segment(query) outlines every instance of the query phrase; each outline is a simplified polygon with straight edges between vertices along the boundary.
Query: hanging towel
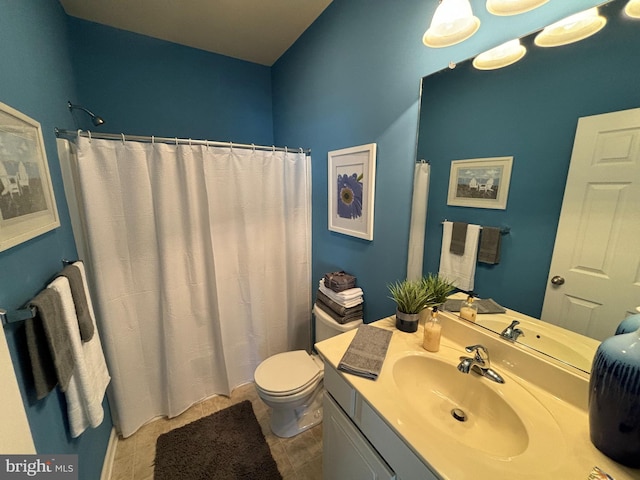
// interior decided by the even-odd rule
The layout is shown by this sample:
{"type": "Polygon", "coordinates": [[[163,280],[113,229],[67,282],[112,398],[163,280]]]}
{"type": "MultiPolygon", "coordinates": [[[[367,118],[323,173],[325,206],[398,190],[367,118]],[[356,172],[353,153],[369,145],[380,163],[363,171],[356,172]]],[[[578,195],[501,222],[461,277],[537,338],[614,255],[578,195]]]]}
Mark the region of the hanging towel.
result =
{"type": "Polygon", "coordinates": [[[36,308],[36,316],[31,319],[27,319],[25,323],[25,330],[27,342],[27,347],[30,359],[37,399],[43,399],[58,383],[63,392],[67,390],[74,369],[75,363],[72,347],[72,342],[65,325],[62,301],[59,295],[49,288],[42,290],[29,304],[36,308]]]}
{"type": "Polygon", "coordinates": [[[71,291],[68,279],[61,276],[55,279],[48,287],[59,295],[62,303],[64,322],[71,339],[72,349],[76,367],[71,378],[66,392],[67,408],[70,432],[72,437],[78,437],[86,428],[99,426],[104,418],[102,403],[110,378],[106,365],[98,332],[95,326],[95,318],[87,287],[84,268],[81,264],[80,269],[87,299],[87,304],[94,328],[94,334],[91,340],[83,343],[81,339],[71,291]]]}
{"type": "Polygon", "coordinates": [[[466,239],[468,223],[460,222],[453,222],[452,233],[449,251],[454,254],[459,255],[464,255],[466,239]]]}
{"type": "Polygon", "coordinates": [[[392,331],[386,330],[365,324],[360,326],[345,353],[339,363],[338,369],[354,375],[376,380],[381,370],[388,348],[392,335],[392,331]]]}
{"type": "Polygon", "coordinates": [[[480,226],[470,224],[467,228],[464,255],[451,254],[448,247],[451,243],[452,227],[452,222],[446,221],[443,224],[443,235],[440,260],[439,275],[445,278],[454,284],[458,289],[469,292],[474,289],[474,280],[479,239],[480,226]]]}
{"type": "Polygon", "coordinates": [[[501,229],[494,227],[488,227],[484,226],[482,231],[478,256],[478,261],[489,264],[498,264],[500,260],[501,234],[501,229]]]}
{"type": "Polygon", "coordinates": [[[83,342],[90,341],[94,333],[93,321],[87,304],[87,300],[81,272],[77,265],[82,262],[78,262],[75,264],[69,265],[64,268],[59,276],[65,276],[69,282],[78,321],[81,338],[83,342]]]}

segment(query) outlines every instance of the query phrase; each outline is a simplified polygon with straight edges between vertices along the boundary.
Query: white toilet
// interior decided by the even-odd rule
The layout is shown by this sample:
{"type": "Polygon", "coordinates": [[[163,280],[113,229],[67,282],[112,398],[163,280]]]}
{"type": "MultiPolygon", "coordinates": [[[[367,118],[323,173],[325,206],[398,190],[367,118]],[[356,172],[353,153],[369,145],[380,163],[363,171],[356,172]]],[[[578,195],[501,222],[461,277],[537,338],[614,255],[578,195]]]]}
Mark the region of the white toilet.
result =
{"type": "MultiPolygon", "coordinates": [[[[258,395],[272,409],[270,426],[276,436],[287,438],[294,436],[321,422],[322,418],[322,405],[324,364],[318,355],[309,355],[304,349],[276,354],[266,359],[258,365],[254,374],[254,379],[258,395]]],[[[362,319],[344,324],[339,324],[323,311],[314,306],[313,311],[316,333],[316,343],[344,332],[357,328],[362,324],[362,319]]]]}

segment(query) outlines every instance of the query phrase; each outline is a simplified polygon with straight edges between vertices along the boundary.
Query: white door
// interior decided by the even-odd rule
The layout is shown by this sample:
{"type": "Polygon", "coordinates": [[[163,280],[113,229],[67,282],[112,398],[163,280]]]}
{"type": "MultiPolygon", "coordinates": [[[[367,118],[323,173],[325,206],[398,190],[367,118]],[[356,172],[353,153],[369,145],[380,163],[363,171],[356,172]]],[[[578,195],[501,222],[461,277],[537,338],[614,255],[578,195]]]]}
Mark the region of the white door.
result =
{"type": "Polygon", "coordinates": [[[599,340],[612,336],[618,324],[640,304],[640,108],[580,118],[578,123],[542,313],[543,320],[599,340]]]}
{"type": "Polygon", "coordinates": [[[25,411],[9,352],[2,326],[0,324],[0,385],[2,389],[2,403],[0,407],[0,454],[32,454],[36,453],[25,411]]]}

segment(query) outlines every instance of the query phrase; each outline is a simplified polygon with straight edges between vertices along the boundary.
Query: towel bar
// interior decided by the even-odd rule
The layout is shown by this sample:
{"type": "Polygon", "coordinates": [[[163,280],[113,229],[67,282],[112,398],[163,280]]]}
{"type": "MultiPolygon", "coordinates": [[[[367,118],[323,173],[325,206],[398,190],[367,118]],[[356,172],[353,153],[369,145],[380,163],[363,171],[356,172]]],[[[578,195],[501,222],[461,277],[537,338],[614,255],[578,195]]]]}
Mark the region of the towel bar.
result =
{"type": "Polygon", "coordinates": [[[36,317],[36,311],[35,307],[30,307],[26,308],[20,309],[14,311],[10,314],[4,309],[0,309],[0,318],[2,325],[6,325],[10,323],[13,323],[26,320],[32,318],[36,317]]]}
{"type": "MultiPolygon", "coordinates": [[[[505,235],[510,234],[511,227],[507,226],[502,226],[501,228],[500,226],[500,231],[501,235],[505,235]]],[[[447,221],[449,220],[445,219],[441,222],[442,224],[447,221]]],[[[481,231],[483,227],[481,225],[480,227],[481,231]]]]}
{"type": "MultiPolygon", "coordinates": [[[[26,320],[35,317],[37,313],[36,307],[26,307],[24,308],[18,309],[10,313],[4,309],[0,309],[0,320],[3,326],[10,323],[14,323],[26,320]]],[[[62,259],[63,266],[71,265],[77,261],[66,260],[68,259],[62,259]]]]}

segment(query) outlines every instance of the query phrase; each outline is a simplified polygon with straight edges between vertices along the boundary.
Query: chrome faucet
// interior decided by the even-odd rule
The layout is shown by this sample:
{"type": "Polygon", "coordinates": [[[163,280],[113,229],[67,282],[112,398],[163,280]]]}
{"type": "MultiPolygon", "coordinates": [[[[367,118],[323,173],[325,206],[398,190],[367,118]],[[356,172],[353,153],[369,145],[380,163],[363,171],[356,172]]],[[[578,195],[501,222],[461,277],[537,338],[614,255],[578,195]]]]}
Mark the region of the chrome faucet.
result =
{"type": "Polygon", "coordinates": [[[482,345],[477,345],[467,346],[465,349],[466,352],[475,354],[471,357],[460,357],[461,361],[457,367],[460,372],[467,374],[472,370],[481,375],[497,383],[504,383],[504,379],[496,372],[490,368],[490,363],[488,350],[482,345]]]}
{"type": "Polygon", "coordinates": [[[516,327],[520,322],[517,320],[513,320],[511,324],[502,331],[500,335],[505,338],[511,341],[515,341],[520,335],[525,336],[523,331],[516,327]]]}

